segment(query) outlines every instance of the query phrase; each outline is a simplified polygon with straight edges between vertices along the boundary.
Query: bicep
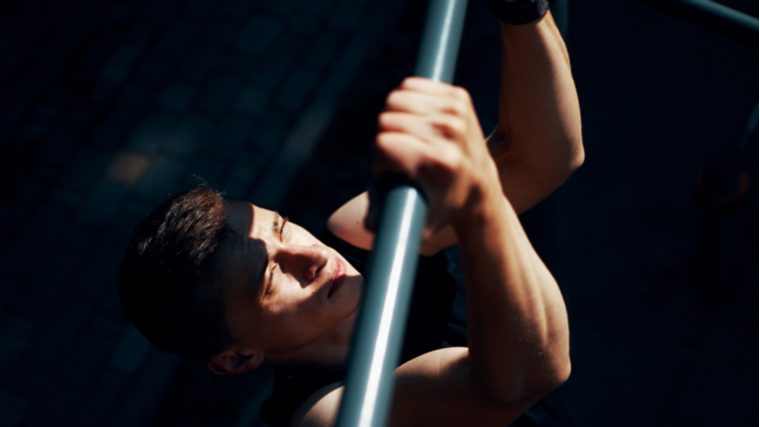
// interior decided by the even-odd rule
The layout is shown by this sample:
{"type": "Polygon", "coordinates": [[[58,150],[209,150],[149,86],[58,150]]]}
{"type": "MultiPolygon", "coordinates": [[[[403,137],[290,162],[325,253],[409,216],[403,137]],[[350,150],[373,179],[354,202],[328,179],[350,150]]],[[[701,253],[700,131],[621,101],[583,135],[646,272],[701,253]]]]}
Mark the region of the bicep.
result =
{"type": "Polygon", "coordinates": [[[344,389],[343,382],[336,382],[325,387],[312,394],[302,403],[294,414],[292,419],[290,425],[294,427],[326,427],[335,425],[337,421],[338,412],[344,389]]]}
{"type": "Polygon", "coordinates": [[[427,353],[404,364],[396,370],[396,391],[392,416],[393,425],[428,426],[440,427],[469,425],[503,427],[517,418],[541,398],[540,396],[530,397],[518,402],[499,402],[490,397],[477,383],[471,372],[469,357],[469,350],[465,347],[451,347],[427,353]]]}
{"type": "MultiPolygon", "coordinates": [[[[513,403],[497,402],[491,399],[478,387],[470,373],[467,348],[453,347],[427,353],[406,363],[395,370],[395,386],[390,422],[390,426],[434,426],[438,427],[470,425],[502,427],[517,418],[538,400],[540,396],[513,403]]],[[[330,426],[335,425],[344,388],[341,383],[335,383],[317,392],[304,402],[294,416],[292,425],[302,427],[330,426]]]]}

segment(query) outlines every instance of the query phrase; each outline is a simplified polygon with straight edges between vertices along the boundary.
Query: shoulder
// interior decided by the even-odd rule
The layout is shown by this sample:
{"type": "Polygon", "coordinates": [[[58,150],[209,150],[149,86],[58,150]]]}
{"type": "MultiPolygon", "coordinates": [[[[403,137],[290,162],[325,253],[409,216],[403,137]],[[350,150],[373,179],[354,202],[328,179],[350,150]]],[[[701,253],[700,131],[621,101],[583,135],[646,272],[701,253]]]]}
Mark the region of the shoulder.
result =
{"type": "Polygon", "coordinates": [[[341,381],[330,384],[315,392],[304,401],[294,414],[291,422],[291,426],[306,427],[314,427],[331,426],[335,425],[345,384],[341,381]]]}
{"type": "Polygon", "coordinates": [[[275,368],[274,377],[273,394],[266,399],[261,408],[261,415],[266,424],[272,427],[284,427],[292,424],[292,420],[299,409],[314,401],[314,396],[319,394],[320,390],[332,384],[338,383],[345,378],[345,369],[326,370],[293,374],[275,368]]]}

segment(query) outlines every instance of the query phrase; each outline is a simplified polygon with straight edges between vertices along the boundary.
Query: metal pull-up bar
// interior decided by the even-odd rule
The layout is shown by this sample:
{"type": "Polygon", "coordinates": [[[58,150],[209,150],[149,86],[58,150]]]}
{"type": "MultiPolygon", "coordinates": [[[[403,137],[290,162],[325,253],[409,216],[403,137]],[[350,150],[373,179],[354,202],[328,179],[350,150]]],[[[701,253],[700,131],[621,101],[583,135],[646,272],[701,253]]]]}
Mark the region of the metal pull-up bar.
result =
{"type": "MultiPolygon", "coordinates": [[[[400,184],[387,192],[377,225],[373,261],[367,278],[362,304],[357,323],[338,422],[338,427],[385,427],[392,396],[394,370],[399,360],[418,259],[418,254],[427,206],[421,194],[412,185],[400,184]]],[[[429,7],[414,75],[448,83],[452,83],[466,8],[467,0],[431,0],[429,7]]]]}
{"type": "Polygon", "coordinates": [[[754,17],[738,11],[710,0],[637,0],[637,1],[675,16],[753,47],[758,48],[758,19],[754,17]]]}

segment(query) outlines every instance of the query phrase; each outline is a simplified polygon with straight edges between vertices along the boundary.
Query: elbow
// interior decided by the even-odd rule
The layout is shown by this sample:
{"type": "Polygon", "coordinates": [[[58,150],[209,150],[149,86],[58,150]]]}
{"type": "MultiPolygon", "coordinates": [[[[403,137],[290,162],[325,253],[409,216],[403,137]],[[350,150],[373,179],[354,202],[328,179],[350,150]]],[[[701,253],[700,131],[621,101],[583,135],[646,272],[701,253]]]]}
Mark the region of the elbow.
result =
{"type": "Polygon", "coordinates": [[[565,181],[582,166],[585,160],[585,152],[582,141],[582,137],[579,134],[576,136],[569,137],[565,145],[568,149],[566,156],[566,161],[561,173],[561,179],[557,186],[561,185],[565,181]]]}
{"type": "Polygon", "coordinates": [[[557,388],[566,382],[570,377],[572,369],[571,362],[568,356],[564,361],[559,364],[555,370],[551,381],[548,385],[549,389],[547,393],[557,388]]]}
{"type": "Polygon", "coordinates": [[[572,149],[567,168],[568,172],[568,177],[578,169],[582,166],[585,160],[585,151],[580,134],[577,138],[575,138],[571,145],[572,149]]]}
{"type": "Polygon", "coordinates": [[[551,356],[544,361],[543,367],[539,369],[540,374],[536,374],[539,393],[546,394],[561,386],[569,379],[572,371],[572,366],[570,358],[569,343],[566,338],[567,330],[565,330],[565,339],[559,341],[553,351],[548,352],[551,356]]]}
{"type": "Polygon", "coordinates": [[[572,153],[568,167],[569,172],[568,176],[573,173],[582,166],[585,160],[585,151],[580,137],[579,135],[577,143],[573,145],[574,149],[572,153]]]}
{"type": "Polygon", "coordinates": [[[542,375],[540,379],[536,381],[536,387],[533,391],[533,396],[543,396],[563,385],[570,378],[572,368],[569,357],[560,362],[555,362],[554,366],[548,367],[546,371],[546,375],[542,375]]]}
{"type": "Polygon", "coordinates": [[[538,399],[563,385],[569,379],[571,372],[571,364],[568,357],[563,361],[553,363],[552,366],[546,366],[539,372],[535,374],[523,377],[522,386],[499,390],[490,390],[491,399],[505,405],[513,405],[531,399],[538,399]]]}
{"type": "Polygon", "coordinates": [[[537,381],[538,386],[536,392],[541,395],[547,394],[564,384],[570,377],[572,369],[569,357],[565,357],[561,360],[555,361],[552,366],[546,368],[546,376],[542,376],[541,380],[537,381]]]}
{"type": "Polygon", "coordinates": [[[555,164],[553,173],[550,172],[551,180],[547,182],[549,191],[552,192],[564,184],[566,180],[582,166],[585,160],[585,151],[580,136],[569,139],[564,145],[568,149],[562,156],[562,160],[555,164]]]}

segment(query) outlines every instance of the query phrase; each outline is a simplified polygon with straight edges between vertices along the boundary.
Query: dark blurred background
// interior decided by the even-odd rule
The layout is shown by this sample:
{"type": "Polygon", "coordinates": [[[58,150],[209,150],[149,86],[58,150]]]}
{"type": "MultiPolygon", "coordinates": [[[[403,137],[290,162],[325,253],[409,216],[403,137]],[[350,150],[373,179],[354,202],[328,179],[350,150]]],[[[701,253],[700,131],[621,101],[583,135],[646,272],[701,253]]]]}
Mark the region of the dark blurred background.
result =
{"type": "MultiPolygon", "coordinates": [[[[0,386],[0,426],[258,426],[258,408],[271,386],[268,370],[235,377],[214,377],[200,364],[154,350],[124,318],[115,293],[115,274],[132,227],[165,198],[203,178],[231,195],[278,210],[317,234],[331,211],[367,186],[369,154],[377,115],[389,90],[412,72],[426,1],[310,0],[30,0],[0,4],[0,386]]],[[[752,130],[740,152],[737,144],[758,101],[758,49],[633,1],[573,0],[568,3],[567,40],[582,109],[586,162],[564,187],[521,218],[533,243],[560,282],[569,310],[573,375],[561,389],[579,426],[648,426],[671,427],[750,426],[758,425],[758,134],[752,130]]],[[[499,68],[498,26],[482,1],[471,0],[455,83],[470,89],[486,133],[495,127],[499,68]]],[[[734,0],[720,2],[757,18],[758,2],[734,0]]]]}

